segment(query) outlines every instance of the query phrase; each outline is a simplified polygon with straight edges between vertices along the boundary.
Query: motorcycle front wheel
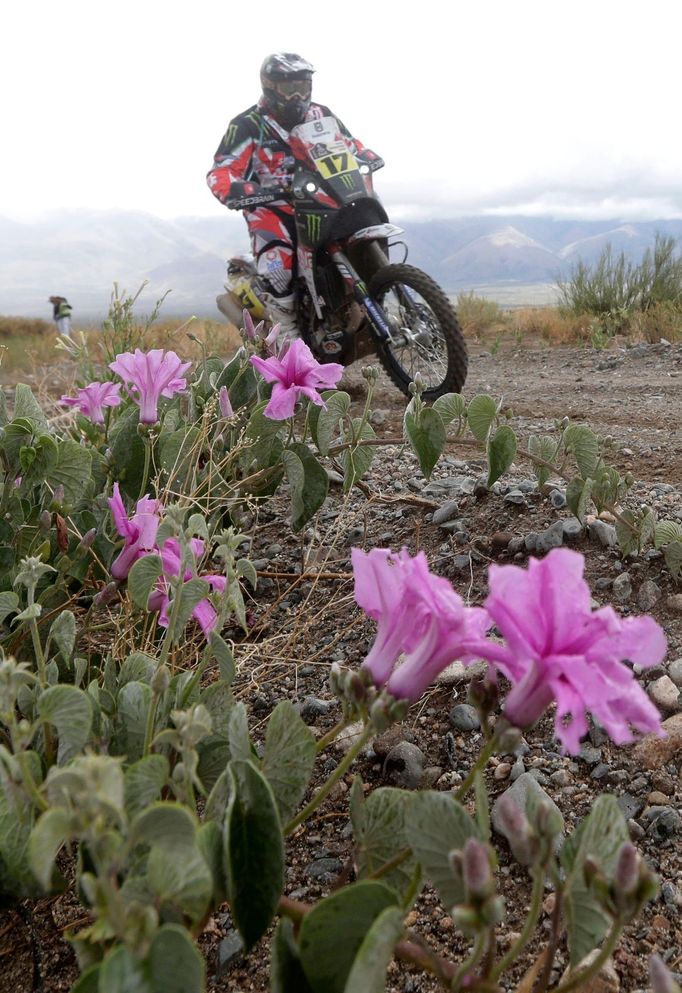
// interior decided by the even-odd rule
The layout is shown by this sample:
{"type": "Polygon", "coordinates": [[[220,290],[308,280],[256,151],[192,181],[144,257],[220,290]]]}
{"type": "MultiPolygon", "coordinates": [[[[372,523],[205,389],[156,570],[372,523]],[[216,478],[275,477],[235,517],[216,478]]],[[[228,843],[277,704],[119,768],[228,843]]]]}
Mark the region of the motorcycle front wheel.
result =
{"type": "Polygon", "coordinates": [[[404,394],[409,395],[409,386],[418,372],[427,387],[422,395],[425,400],[433,400],[448,392],[460,392],[466,380],[468,365],[467,350],[454,308],[443,291],[433,279],[417,268],[407,264],[388,264],[377,271],[369,282],[368,293],[382,308],[388,319],[391,332],[389,339],[378,344],[379,358],[390,379],[404,394]]]}

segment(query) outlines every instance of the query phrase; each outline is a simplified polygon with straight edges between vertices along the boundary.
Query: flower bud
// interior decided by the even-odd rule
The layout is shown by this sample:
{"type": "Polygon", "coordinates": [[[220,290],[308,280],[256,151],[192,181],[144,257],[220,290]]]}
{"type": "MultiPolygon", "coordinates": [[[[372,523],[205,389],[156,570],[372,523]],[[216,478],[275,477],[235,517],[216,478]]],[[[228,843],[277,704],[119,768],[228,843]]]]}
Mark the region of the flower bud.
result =
{"type": "Polygon", "coordinates": [[[52,514],[47,510],[43,510],[40,515],[40,524],[43,529],[47,531],[51,530],[52,522],[52,514]]]}
{"type": "Polygon", "coordinates": [[[89,549],[92,545],[97,535],[97,528],[90,528],[85,534],[78,545],[78,549],[81,550],[89,549]]]}
{"type": "Polygon", "coordinates": [[[482,927],[482,923],[478,911],[473,907],[466,905],[461,905],[453,908],[451,912],[451,916],[454,922],[464,933],[471,934],[476,934],[482,927]]]}
{"type": "Polygon", "coordinates": [[[150,682],[150,686],[154,694],[158,696],[166,692],[170,683],[171,676],[170,671],[165,664],[159,667],[154,674],[150,682]]]}
{"type": "Polygon", "coordinates": [[[117,595],[119,586],[118,582],[112,581],[105,586],[94,598],[94,602],[96,606],[102,606],[111,602],[117,595]]]}
{"type": "Polygon", "coordinates": [[[221,386],[219,392],[219,406],[222,417],[227,418],[233,416],[233,410],[227,388],[225,386],[221,386]]]}
{"type": "Polygon", "coordinates": [[[459,882],[463,882],[464,866],[464,860],[463,851],[459,849],[454,849],[448,855],[448,861],[453,878],[459,882]]]}
{"type": "Polygon", "coordinates": [[[390,726],[391,722],[387,702],[381,698],[377,698],[372,704],[370,708],[370,720],[375,729],[380,733],[384,731],[390,726]]]}
{"type": "Polygon", "coordinates": [[[680,986],[676,983],[671,974],[661,959],[658,955],[652,955],[649,960],[649,974],[652,993],[682,993],[680,986]]]}
{"type": "Polygon", "coordinates": [[[535,827],[539,836],[549,839],[553,839],[562,832],[563,825],[560,812],[552,807],[549,803],[543,801],[538,804],[535,814],[535,827]]]}
{"type": "Polygon", "coordinates": [[[463,878],[466,889],[476,900],[483,900],[490,896],[494,889],[494,882],[491,870],[489,847],[474,837],[470,837],[465,844],[463,851],[463,878]]]}
{"type": "Polygon", "coordinates": [[[469,684],[468,693],[468,699],[470,704],[474,706],[484,721],[495,708],[497,704],[499,696],[498,687],[495,680],[489,678],[487,674],[473,678],[469,684]]]}
{"type": "Polygon", "coordinates": [[[505,728],[496,726],[497,752],[503,755],[514,755],[521,744],[523,737],[521,729],[514,726],[509,726],[505,728]]]}
{"type": "Polygon", "coordinates": [[[361,373],[363,377],[366,381],[370,382],[375,382],[378,380],[379,372],[378,368],[375,366],[366,366],[362,368],[361,373]]]}
{"type": "Polygon", "coordinates": [[[512,797],[504,793],[497,802],[497,806],[501,830],[507,839],[515,857],[522,865],[531,865],[537,853],[537,844],[525,813],[512,797]]]}
{"type": "Polygon", "coordinates": [[[613,881],[616,892],[623,896],[628,896],[635,892],[639,882],[640,874],[640,857],[635,847],[629,841],[622,845],[618,854],[613,881]]]}
{"type": "Polygon", "coordinates": [[[50,504],[49,509],[53,511],[57,511],[61,510],[65,497],[64,485],[60,484],[55,487],[52,500],[50,504]]]}

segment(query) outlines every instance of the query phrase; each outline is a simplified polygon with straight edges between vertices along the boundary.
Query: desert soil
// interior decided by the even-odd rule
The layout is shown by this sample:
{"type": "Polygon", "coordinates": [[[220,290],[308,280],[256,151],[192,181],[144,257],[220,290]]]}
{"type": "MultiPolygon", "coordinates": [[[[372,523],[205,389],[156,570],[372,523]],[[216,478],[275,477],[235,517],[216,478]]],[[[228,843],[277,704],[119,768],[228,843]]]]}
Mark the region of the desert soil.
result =
{"type": "MultiPolygon", "coordinates": [[[[270,711],[284,697],[299,703],[305,720],[321,735],[336,722],[339,713],[326,685],[331,661],[358,666],[374,633],[352,600],[350,546],[424,549],[432,565],[472,604],[485,599],[487,564],[528,559],[524,540],[571,516],[560,501],[565,485],[559,478],[539,493],[529,466],[519,460],[489,494],[476,486],[485,466],[476,448],[454,441],[427,483],[410,452],[396,447],[378,450],[364,488],[346,497],[334,486],[327,504],[303,534],[295,537],[282,525],[288,511],[285,493],[262,510],[253,524],[253,555],[261,582],[250,606],[255,624],[247,641],[238,646],[238,695],[248,706],[256,740],[270,711]],[[434,524],[433,513],[453,500],[449,520],[434,524]]],[[[568,416],[614,438],[611,462],[636,477],[630,504],[648,503],[663,516],[682,521],[682,401],[680,397],[682,347],[662,344],[606,349],[503,345],[495,353],[470,342],[470,374],[464,393],[503,396],[519,438],[551,431],[555,420],[568,416]]],[[[562,755],[548,718],[527,734],[519,753],[494,759],[487,780],[492,797],[498,796],[521,771],[531,771],[561,809],[569,829],[588,811],[595,796],[608,791],[618,797],[634,838],[661,881],[661,895],[629,930],[614,958],[615,975],[605,990],[645,990],[647,957],[656,950],[676,972],[682,971],[682,820],[681,749],[648,755],[633,748],[617,748],[595,727],[578,759],[562,755]]],[[[356,768],[370,788],[409,783],[449,791],[464,777],[480,745],[481,735],[453,708],[466,703],[466,674],[436,685],[410,712],[405,722],[361,757],[356,768]],[[412,764],[386,754],[400,740],[416,746],[412,764]]],[[[601,543],[594,528],[570,536],[570,544],[585,555],[587,579],[599,604],[612,602],[623,615],[651,613],[666,630],[670,649],[665,664],[637,677],[664,701],[666,719],[680,712],[682,701],[675,692],[682,684],[682,598],[658,552],[623,561],[615,549],[601,543]]],[[[18,993],[67,991],[78,974],[64,931],[87,923],[83,909],[71,895],[0,912],[0,988],[18,993]]],[[[348,825],[349,776],[289,845],[286,893],[312,903],[352,873],[353,847],[348,825]]],[[[206,956],[209,993],[268,991],[268,949],[265,940],[247,957],[243,957],[226,907],[214,916],[199,942],[206,956]]],[[[409,923],[438,953],[459,959],[466,946],[428,886],[410,916],[409,923]]],[[[498,933],[502,949],[521,928],[529,881],[500,841],[499,886],[507,901],[507,916],[498,933]]],[[[375,431],[386,439],[399,437],[405,400],[382,378],[375,400],[375,431]]],[[[432,979],[394,962],[389,971],[388,993],[429,993],[439,988],[432,979]]],[[[510,990],[547,939],[551,901],[550,891],[538,936],[506,984],[510,990]]],[[[359,407],[365,383],[354,368],[345,383],[359,407]]],[[[340,752],[331,747],[324,756],[328,770],[338,762],[340,752]]],[[[561,949],[554,974],[557,979],[567,961],[561,949]]]]}

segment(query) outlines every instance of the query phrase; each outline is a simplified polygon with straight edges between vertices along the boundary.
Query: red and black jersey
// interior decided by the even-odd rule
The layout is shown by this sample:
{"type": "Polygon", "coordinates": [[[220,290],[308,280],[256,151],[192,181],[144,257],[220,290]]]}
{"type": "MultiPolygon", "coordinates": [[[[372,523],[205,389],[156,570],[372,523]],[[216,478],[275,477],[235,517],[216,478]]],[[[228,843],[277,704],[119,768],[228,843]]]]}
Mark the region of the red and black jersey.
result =
{"type": "MultiPolygon", "coordinates": [[[[213,166],[207,176],[207,182],[214,196],[223,203],[232,197],[245,195],[254,191],[244,187],[245,183],[253,183],[265,187],[287,184],[293,173],[294,161],[289,144],[289,134],[259,103],[231,120],[215,154],[213,166]]],[[[335,116],[328,107],[312,103],[304,120],[309,121],[328,116],[335,116]]],[[[339,120],[341,131],[351,142],[354,152],[361,156],[365,147],[349,133],[339,120]]]]}

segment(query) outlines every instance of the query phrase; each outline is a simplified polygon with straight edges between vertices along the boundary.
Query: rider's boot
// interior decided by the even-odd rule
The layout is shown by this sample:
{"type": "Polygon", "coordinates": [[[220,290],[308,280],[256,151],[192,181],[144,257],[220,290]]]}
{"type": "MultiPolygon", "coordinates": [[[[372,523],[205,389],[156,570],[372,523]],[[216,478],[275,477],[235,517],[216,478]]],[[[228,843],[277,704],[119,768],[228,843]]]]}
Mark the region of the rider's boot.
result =
{"type": "Polygon", "coordinates": [[[281,297],[277,297],[269,293],[264,293],[263,298],[269,320],[274,324],[279,323],[280,329],[277,339],[278,345],[289,343],[298,336],[298,332],[293,294],[281,297]]]}

